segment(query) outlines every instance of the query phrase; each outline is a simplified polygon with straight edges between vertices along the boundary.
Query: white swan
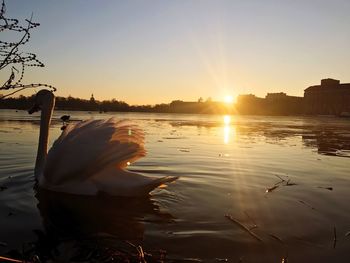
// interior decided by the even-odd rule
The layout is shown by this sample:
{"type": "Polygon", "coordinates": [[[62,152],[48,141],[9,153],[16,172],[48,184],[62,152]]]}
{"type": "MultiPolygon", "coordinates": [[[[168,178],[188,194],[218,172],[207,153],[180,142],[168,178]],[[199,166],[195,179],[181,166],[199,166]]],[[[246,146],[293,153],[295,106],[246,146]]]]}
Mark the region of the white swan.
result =
{"type": "Polygon", "coordinates": [[[170,176],[159,178],[153,178],[125,170],[128,164],[145,155],[144,144],[144,133],[138,126],[130,124],[126,121],[117,121],[113,118],[105,120],[88,120],[68,125],[47,154],[47,150],[50,122],[55,103],[55,98],[52,92],[45,90],[41,90],[36,94],[34,106],[27,112],[32,113],[41,110],[40,130],[39,141],[34,173],[40,187],[53,191],[84,195],[95,195],[101,192],[116,196],[139,196],[146,195],[151,191],[162,184],[171,182],[179,178],[170,176]]]}

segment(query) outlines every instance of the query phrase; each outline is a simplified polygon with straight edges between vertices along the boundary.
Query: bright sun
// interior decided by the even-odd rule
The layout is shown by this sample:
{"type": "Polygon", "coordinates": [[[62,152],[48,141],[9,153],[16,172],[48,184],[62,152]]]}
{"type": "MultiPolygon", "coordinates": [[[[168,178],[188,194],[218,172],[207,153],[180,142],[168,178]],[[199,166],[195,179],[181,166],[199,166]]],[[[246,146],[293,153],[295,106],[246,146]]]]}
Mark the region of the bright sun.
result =
{"type": "Polygon", "coordinates": [[[233,96],[229,95],[226,95],[224,98],[224,102],[227,103],[233,103],[233,96]]]}

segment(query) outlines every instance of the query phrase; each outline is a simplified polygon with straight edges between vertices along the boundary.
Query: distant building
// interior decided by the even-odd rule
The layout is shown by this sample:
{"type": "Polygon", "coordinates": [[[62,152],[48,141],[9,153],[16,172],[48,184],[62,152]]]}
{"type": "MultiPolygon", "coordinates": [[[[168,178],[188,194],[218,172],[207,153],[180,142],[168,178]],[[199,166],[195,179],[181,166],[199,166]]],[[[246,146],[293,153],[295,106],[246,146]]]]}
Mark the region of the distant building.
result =
{"type": "Polygon", "coordinates": [[[283,92],[278,92],[280,93],[267,93],[267,95],[265,97],[266,100],[271,102],[274,101],[282,101],[297,102],[301,102],[303,98],[302,97],[294,96],[290,96],[283,92]]]}
{"type": "Polygon", "coordinates": [[[267,93],[266,97],[265,95],[265,99],[266,99],[270,101],[278,101],[282,99],[284,99],[288,97],[286,93],[282,92],[278,92],[280,93],[267,93]]]}
{"type": "Polygon", "coordinates": [[[311,86],[304,90],[304,101],[305,113],[310,114],[340,115],[346,112],[350,112],[350,83],[342,83],[338,80],[328,78],[321,80],[321,85],[311,86]]]}
{"type": "Polygon", "coordinates": [[[210,99],[206,100],[208,101],[187,102],[179,100],[175,100],[170,103],[169,105],[168,112],[179,113],[205,113],[214,114],[212,113],[221,114],[225,114],[232,113],[232,109],[222,102],[215,102],[210,99]]]}
{"type": "Polygon", "coordinates": [[[90,102],[95,103],[95,99],[93,93],[90,98],[90,102]]]}
{"type": "Polygon", "coordinates": [[[248,102],[253,103],[260,102],[264,99],[258,97],[253,94],[242,94],[244,95],[239,95],[237,98],[237,102],[238,104],[242,103],[246,103],[248,102]]]}
{"type": "Polygon", "coordinates": [[[268,93],[265,98],[266,102],[266,114],[273,115],[295,115],[302,114],[303,112],[303,98],[301,97],[294,96],[290,96],[283,92],[278,92],[280,93],[268,93]]]}
{"type": "Polygon", "coordinates": [[[256,95],[250,94],[247,94],[243,95],[239,95],[237,98],[236,108],[239,114],[243,114],[260,115],[265,114],[265,99],[254,96],[256,95]]]}
{"type": "Polygon", "coordinates": [[[238,112],[241,114],[264,115],[298,115],[303,113],[303,97],[289,96],[285,93],[281,92],[279,93],[269,93],[263,98],[256,97],[256,96],[251,94],[238,96],[237,103],[236,107],[238,112]]]}

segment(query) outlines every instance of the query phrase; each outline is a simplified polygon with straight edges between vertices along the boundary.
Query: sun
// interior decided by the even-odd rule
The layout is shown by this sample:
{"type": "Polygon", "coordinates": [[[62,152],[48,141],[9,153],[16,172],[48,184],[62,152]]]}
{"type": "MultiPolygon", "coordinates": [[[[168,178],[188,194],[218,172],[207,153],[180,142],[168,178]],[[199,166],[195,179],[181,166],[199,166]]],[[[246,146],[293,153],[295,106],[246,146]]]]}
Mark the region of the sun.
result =
{"type": "Polygon", "coordinates": [[[229,104],[233,103],[233,96],[229,95],[226,95],[224,98],[224,102],[229,104]]]}

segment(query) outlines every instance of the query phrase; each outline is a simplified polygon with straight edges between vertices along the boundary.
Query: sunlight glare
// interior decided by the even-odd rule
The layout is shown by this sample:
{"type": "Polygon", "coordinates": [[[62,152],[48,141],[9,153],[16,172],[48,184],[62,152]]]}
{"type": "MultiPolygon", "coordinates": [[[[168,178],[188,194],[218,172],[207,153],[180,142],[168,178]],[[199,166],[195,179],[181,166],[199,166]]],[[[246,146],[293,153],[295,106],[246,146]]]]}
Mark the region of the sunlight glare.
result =
{"type": "Polygon", "coordinates": [[[227,115],[224,115],[224,124],[226,125],[230,124],[231,120],[231,116],[227,115]]]}
{"type": "Polygon", "coordinates": [[[233,103],[233,96],[229,95],[226,95],[224,98],[224,102],[229,104],[233,103]]]}
{"type": "Polygon", "coordinates": [[[227,144],[229,143],[229,141],[231,130],[230,124],[231,122],[231,116],[229,115],[225,115],[223,116],[224,124],[224,143],[227,144]]]}

